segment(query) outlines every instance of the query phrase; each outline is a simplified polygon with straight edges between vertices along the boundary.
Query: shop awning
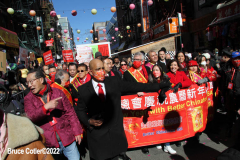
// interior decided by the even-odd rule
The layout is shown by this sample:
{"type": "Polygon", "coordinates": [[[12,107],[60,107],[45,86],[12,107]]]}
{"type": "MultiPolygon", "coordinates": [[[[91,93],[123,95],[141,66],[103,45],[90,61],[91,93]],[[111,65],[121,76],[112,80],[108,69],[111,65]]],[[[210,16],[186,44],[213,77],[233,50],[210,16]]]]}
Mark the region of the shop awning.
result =
{"type": "Polygon", "coordinates": [[[240,13],[227,17],[217,19],[216,17],[216,20],[209,24],[209,26],[217,25],[218,24],[227,22],[232,21],[236,19],[240,18],[240,13]]]}
{"type": "Polygon", "coordinates": [[[17,35],[15,32],[8,30],[2,27],[0,27],[0,45],[2,45],[15,48],[19,48],[18,36],[17,35]]]}
{"type": "Polygon", "coordinates": [[[118,49],[118,51],[120,51],[124,49],[126,42],[123,42],[118,49]]]}

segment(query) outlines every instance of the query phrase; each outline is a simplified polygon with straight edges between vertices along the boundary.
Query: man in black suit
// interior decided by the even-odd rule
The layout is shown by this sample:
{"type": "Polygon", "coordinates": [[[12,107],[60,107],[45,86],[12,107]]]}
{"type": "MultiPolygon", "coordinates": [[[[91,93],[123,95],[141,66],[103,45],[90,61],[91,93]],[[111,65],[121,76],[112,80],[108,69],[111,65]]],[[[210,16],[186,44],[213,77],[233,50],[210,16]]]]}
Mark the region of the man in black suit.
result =
{"type": "Polygon", "coordinates": [[[123,152],[127,152],[128,145],[126,137],[123,126],[123,115],[121,109],[121,94],[124,92],[134,92],[143,91],[147,92],[154,91],[158,91],[159,89],[169,87],[171,84],[167,82],[152,84],[133,83],[121,81],[116,77],[105,77],[104,67],[102,61],[95,59],[90,62],[90,70],[89,72],[92,76],[92,80],[83,85],[78,88],[78,105],[76,109],[76,112],[80,121],[87,127],[87,138],[90,155],[91,158],[97,160],[112,160],[118,159],[118,155],[123,152]]]}
{"type": "Polygon", "coordinates": [[[170,60],[171,59],[166,59],[166,50],[163,46],[163,48],[160,48],[162,49],[158,51],[158,55],[159,59],[158,63],[161,68],[162,68],[164,73],[168,72],[167,71],[167,65],[170,60]]]}
{"type": "Polygon", "coordinates": [[[112,66],[111,61],[108,57],[104,56],[106,57],[102,57],[102,61],[104,65],[104,69],[106,73],[106,77],[109,77],[116,76],[117,78],[122,79],[121,76],[122,78],[122,75],[120,71],[116,70],[112,70],[112,66]]]}

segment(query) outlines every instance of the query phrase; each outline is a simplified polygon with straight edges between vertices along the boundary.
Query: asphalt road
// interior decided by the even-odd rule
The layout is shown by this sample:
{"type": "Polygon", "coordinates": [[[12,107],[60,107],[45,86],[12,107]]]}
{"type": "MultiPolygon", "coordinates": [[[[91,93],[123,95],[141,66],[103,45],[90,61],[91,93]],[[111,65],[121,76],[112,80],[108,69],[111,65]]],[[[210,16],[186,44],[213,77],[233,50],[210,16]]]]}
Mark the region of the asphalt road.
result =
{"type": "MultiPolygon", "coordinates": [[[[173,155],[168,154],[170,153],[165,153],[162,149],[160,150],[157,149],[156,146],[149,146],[149,151],[150,151],[148,155],[143,154],[139,148],[132,149],[128,150],[127,155],[133,160],[215,160],[218,155],[229,147],[233,146],[238,140],[237,139],[239,129],[240,123],[238,122],[234,127],[232,131],[231,137],[228,137],[228,134],[225,132],[229,130],[227,127],[226,120],[226,115],[225,115],[221,113],[217,113],[215,117],[215,121],[210,124],[207,129],[203,132],[201,136],[200,135],[199,143],[191,143],[192,141],[188,139],[189,140],[184,140],[181,147],[176,147],[176,145],[175,144],[171,144],[172,148],[177,151],[177,154],[173,155]]],[[[82,159],[85,160],[90,160],[89,155],[88,151],[82,159]]],[[[82,156],[84,155],[83,153],[82,156]]]]}

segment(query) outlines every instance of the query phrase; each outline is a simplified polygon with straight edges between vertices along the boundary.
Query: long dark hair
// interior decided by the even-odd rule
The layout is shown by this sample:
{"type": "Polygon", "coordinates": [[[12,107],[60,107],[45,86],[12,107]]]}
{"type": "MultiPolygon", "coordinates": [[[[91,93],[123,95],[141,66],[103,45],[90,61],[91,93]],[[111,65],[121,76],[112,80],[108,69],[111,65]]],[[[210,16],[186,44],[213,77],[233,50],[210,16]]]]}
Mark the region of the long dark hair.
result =
{"type": "Polygon", "coordinates": [[[175,58],[178,62],[178,55],[181,53],[184,55],[184,62],[186,62],[186,57],[184,53],[185,52],[180,51],[180,52],[177,52],[176,56],[175,54],[175,58]]]}
{"type": "Polygon", "coordinates": [[[149,82],[152,83],[158,83],[157,79],[155,77],[154,79],[153,73],[153,69],[154,67],[158,67],[161,73],[160,80],[160,82],[166,79],[166,75],[164,73],[162,69],[162,67],[161,67],[156,64],[155,64],[152,69],[151,74],[149,76],[149,82]]]}
{"type": "Polygon", "coordinates": [[[179,68],[178,71],[181,71],[182,69],[182,68],[179,62],[177,61],[179,60],[174,59],[172,60],[170,60],[167,65],[167,72],[171,72],[170,67],[173,62],[176,62],[179,68]]]}
{"type": "MultiPolygon", "coordinates": [[[[206,60],[207,62],[207,58],[205,56],[201,55],[200,54],[197,58],[197,62],[199,66],[201,66],[202,58],[204,57],[206,60]]],[[[207,65],[208,70],[210,68],[212,67],[209,65],[207,65]]]]}

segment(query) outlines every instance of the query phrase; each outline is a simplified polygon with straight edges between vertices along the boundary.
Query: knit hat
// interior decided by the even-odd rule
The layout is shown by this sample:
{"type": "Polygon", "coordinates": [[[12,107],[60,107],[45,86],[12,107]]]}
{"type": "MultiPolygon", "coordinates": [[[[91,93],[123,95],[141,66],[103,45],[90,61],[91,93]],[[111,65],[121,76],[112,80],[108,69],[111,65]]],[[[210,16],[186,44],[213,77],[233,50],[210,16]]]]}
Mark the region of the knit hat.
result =
{"type": "Polygon", "coordinates": [[[240,53],[235,51],[236,52],[232,52],[232,58],[236,58],[236,57],[240,56],[240,53]]]}
{"type": "Polygon", "coordinates": [[[203,53],[202,55],[206,57],[206,59],[210,59],[210,54],[208,53],[203,53]]]}
{"type": "Polygon", "coordinates": [[[102,53],[100,52],[96,52],[95,54],[95,58],[100,57],[98,56],[102,56],[102,53]]]}
{"type": "Polygon", "coordinates": [[[188,67],[194,66],[198,66],[198,65],[197,61],[193,60],[190,60],[188,63],[188,67]]]}
{"type": "Polygon", "coordinates": [[[10,66],[11,70],[17,70],[17,64],[15,63],[9,63],[9,68],[10,66]]]}

